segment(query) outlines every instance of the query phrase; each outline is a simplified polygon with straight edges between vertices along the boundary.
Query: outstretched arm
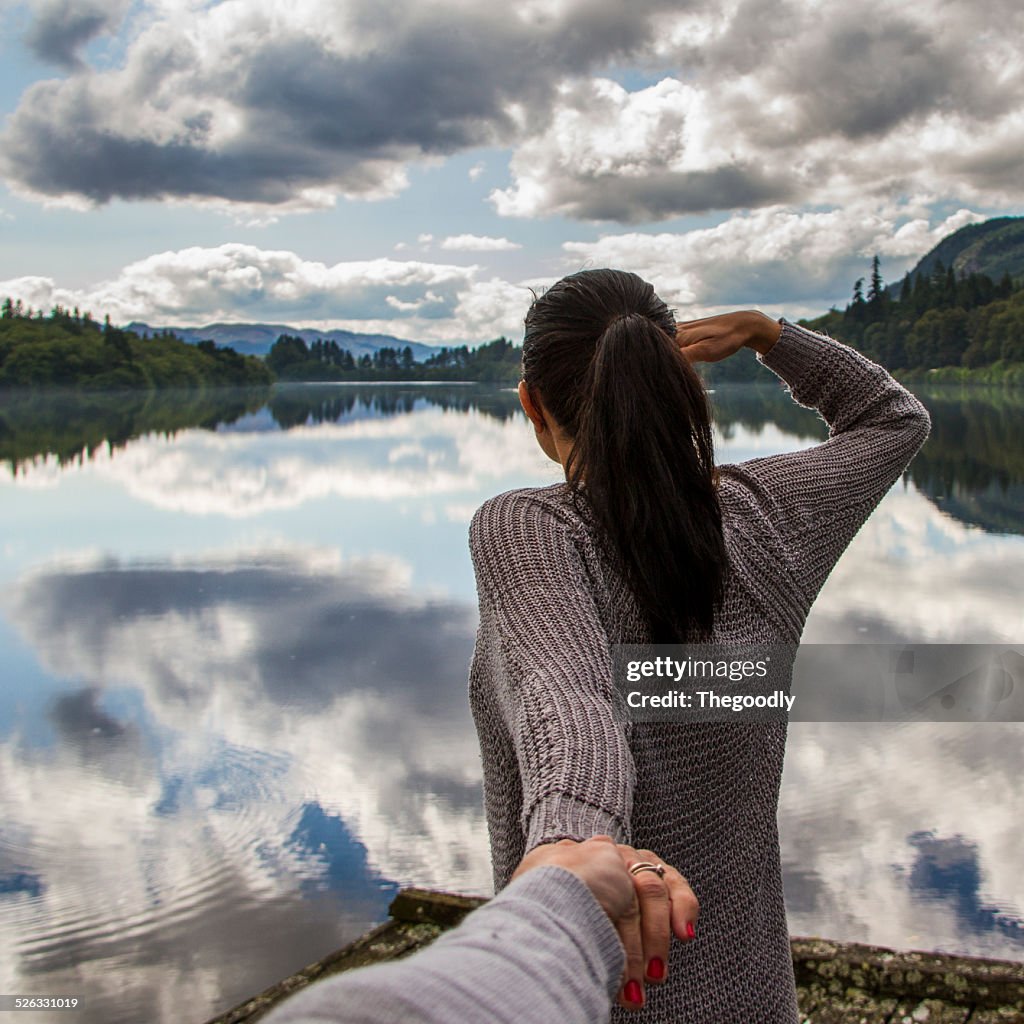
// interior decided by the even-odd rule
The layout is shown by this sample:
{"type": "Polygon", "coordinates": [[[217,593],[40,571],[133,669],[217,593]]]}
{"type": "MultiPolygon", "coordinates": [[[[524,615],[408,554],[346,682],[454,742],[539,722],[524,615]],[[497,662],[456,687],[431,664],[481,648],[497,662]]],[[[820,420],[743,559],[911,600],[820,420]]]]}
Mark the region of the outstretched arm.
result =
{"type": "MultiPolygon", "coordinates": [[[[355,970],[318,983],[289,1000],[267,1019],[267,1024],[383,1024],[397,1020],[414,1024],[447,1024],[451,1021],[541,1024],[554,1020],[581,1024],[608,1019],[610,1003],[625,963],[633,998],[623,1001],[628,1008],[640,1008],[644,966],[655,954],[667,959],[670,928],[683,942],[692,937],[699,906],[687,881],[670,864],[648,874],[659,859],[652,851],[614,845],[606,835],[579,844],[567,842],[537,848],[521,862],[509,887],[432,945],[406,960],[355,970]]],[[[663,968],[654,980],[664,980],[663,968]]]]}
{"type": "Polygon", "coordinates": [[[290,999],[265,1019],[267,1024],[385,1024],[398,1021],[414,1024],[538,1024],[554,1020],[577,1024],[607,1020],[624,961],[623,950],[610,920],[583,881],[564,867],[541,867],[523,876],[426,949],[405,960],[358,969],[318,983],[290,999]]]}

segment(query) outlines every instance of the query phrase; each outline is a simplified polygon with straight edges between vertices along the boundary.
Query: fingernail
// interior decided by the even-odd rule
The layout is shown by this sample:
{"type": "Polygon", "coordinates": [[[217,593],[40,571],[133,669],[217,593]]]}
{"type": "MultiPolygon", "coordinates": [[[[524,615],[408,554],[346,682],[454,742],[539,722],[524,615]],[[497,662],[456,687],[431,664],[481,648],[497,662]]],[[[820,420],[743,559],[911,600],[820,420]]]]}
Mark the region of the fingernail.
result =
{"type": "Polygon", "coordinates": [[[688,939],[693,939],[695,936],[695,930],[694,926],[692,922],[687,922],[686,929],[688,939]]]}
{"type": "Polygon", "coordinates": [[[643,999],[641,987],[636,980],[629,980],[624,987],[624,997],[627,1002],[637,1006],[642,1005],[643,999]]]}
{"type": "Polygon", "coordinates": [[[647,969],[647,974],[650,979],[660,981],[665,977],[665,965],[662,959],[655,957],[649,961],[647,969]]]}

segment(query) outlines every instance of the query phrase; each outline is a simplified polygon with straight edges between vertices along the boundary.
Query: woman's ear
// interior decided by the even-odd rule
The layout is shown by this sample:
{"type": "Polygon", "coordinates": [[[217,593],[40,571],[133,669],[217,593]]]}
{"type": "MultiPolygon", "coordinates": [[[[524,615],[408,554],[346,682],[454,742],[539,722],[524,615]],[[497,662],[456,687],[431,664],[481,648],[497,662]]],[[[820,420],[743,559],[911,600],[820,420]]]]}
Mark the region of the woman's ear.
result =
{"type": "Polygon", "coordinates": [[[524,380],[519,382],[518,393],[523,410],[535,428],[536,439],[542,450],[551,460],[561,464],[565,468],[568,450],[563,454],[559,447],[560,441],[556,436],[556,429],[560,429],[555,421],[546,411],[540,401],[533,398],[524,380]]]}
{"type": "Polygon", "coordinates": [[[535,402],[524,379],[518,384],[518,396],[524,412],[533,424],[538,434],[549,428],[539,404],[535,402]]]}

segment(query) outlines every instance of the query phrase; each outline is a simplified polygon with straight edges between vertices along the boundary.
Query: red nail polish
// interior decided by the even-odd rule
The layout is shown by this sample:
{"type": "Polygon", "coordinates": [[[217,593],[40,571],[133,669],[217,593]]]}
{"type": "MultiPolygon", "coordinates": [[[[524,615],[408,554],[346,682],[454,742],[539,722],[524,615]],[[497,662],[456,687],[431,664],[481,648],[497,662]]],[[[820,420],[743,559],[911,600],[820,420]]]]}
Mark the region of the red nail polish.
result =
{"type": "Polygon", "coordinates": [[[655,957],[650,960],[647,969],[647,974],[650,979],[660,981],[665,977],[665,965],[662,959],[655,957]]]}
{"type": "Polygon", "coordinates": [[[639,983],[635,980],[629,980],[624,987],[624,997],[627,1002],[637,1006],[642,1005],[643,999],[642,992],[639,983]]]}
{"type": "Polygon", "coordinates": [[[692,922],[687,922],[686,929],[688,939],[693,939],[695,936],[695,930],[694,926],[692,922]]]}

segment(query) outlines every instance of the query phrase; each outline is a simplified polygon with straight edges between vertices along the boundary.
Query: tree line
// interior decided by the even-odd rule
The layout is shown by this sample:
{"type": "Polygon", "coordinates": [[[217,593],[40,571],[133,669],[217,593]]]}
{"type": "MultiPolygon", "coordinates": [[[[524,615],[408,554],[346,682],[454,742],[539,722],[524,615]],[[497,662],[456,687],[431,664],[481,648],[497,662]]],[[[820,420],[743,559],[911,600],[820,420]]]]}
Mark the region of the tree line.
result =
{"type": "Polygon", "coordinates": [[[23,306],[22,302],[7,298],[0,305],[0,388],[60,387],[105,390],[268,385],[273,377],[263,361],[207,340],[192,346],[166,330],[144,337],[113,326],[108,317],[100,324],[89,313],[56,305],[48,315],[23,306]]]}
{"type": "MultiPolygon", "coordinates": [[[[971,373],[975,379],[1024,384],[1024,286],[1013,281],[1007,272],[997,283],[984,273],[958,273],[938,260],[931,274],[906,274],[898,287],[887,287],[882,279],[879,256],[873,256],[868,275],[855,281],[851,299],[842,310],[834,307],[821,317],[798,322],[850,345],[896,373],[910,377],[943,368],[941,374],[954,378],[971,373]]],[[[698,367],[708,382],[767,380],[771,375],[750,352],[739,357],[698,367]]]]}
{"type": "Polygon", "coordinates": [[[519,379],[522,349],[503,336],[472,349],[467,346],[444,347],[421,362],[415,361],[410,345],[400,348],[385,346],[371,354],[365,353],[357,357],[333,340],[325,341],[319,339],[308,345],[300,336],[281,335],[271,348],[265,361],[279,380],[327,381],[334,380],[359,381],[444,381],[467,380],[483,382],[513,382],[519,379]]]}
{"type": "MultiPolygon", "coordinates": [[[[319,339],[310,344],[300,337],[283,333],[263,360],[205,340],[190,346],[168,330],[141,337],[112,325],[108,316],[101,325],[88,313],[55,306],[47,316],[7,297],[0,306],[0,387],[66,386],[93,389],[267,385],[275,379],[286,381],[457,381],[512,383],[519,379],[522,349],[503,336],[472,349],[465,345],[444,348],[418,363],[410,346],[386,347],[357,356],[333,340],[319,339]]],[[[1024,384],[1024,288],[1005,274],[999,282],[979,273],[958,274],[938,261],[932,273],[907,274],[898,289],[885,286],[876,254],[868,276],[854,282],[852,298],[845,308],[802,323],[852,345],[893,371],[922,372],[944,367],[975,371],[988,369],[990,377],[1024,384]]],[[[766,379],[769,373],[753,357],[739,358],[698,367],[708,382],[766,379]]]]}
{"type": "Polygon", "coordinates": [[[1015,284],[1007,272],[998,283],[982,273],[958,273],[938,260],[932,274],[906,274],[897,290],[882,284],[878,255],[873,258],[866,293],[864,278],[854,283],[852,299],[841,312],[835,308],[809,325],[852,345],[893,370],[927,370],[944,367],[977,368],[990,367],[1009,371],[1018,363],[1024,381],[1024,287],[1015,284]]]}

